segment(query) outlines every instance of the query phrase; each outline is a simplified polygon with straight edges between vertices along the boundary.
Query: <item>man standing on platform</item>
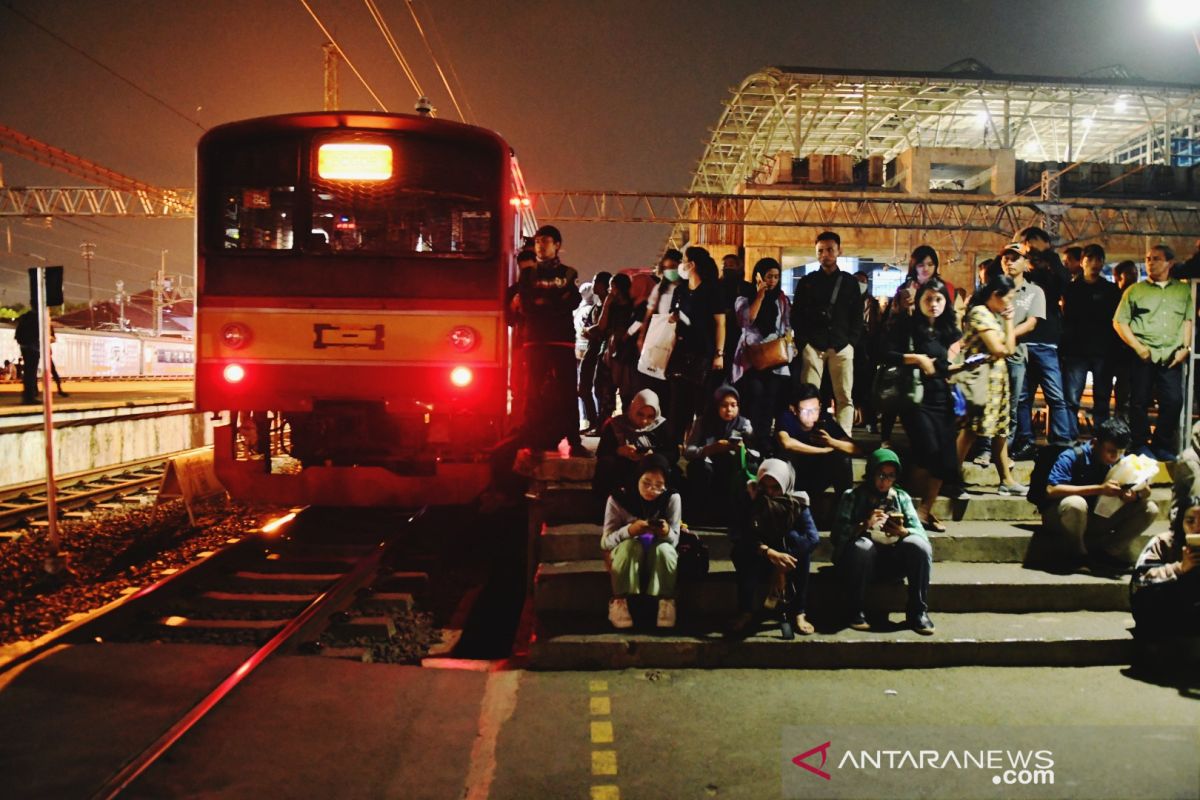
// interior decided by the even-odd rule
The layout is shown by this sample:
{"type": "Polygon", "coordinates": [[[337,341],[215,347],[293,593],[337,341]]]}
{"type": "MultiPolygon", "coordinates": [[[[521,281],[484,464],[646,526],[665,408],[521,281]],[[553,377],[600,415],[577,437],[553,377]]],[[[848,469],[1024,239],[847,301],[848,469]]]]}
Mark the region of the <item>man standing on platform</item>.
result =
{"type": "Polygon", "coordinates": [[[755,292],[753,285],[746,280],[741,260],[736,254],[730,253],[722,257],[722,272],[720,284],[720,292],[726,317],[725,338],[723,353],[725,367],[723,373],[726,382],[730,382],[735,353],[741,334],[741,327],[734,310],[735,304],[738,297],[754,298],[755,292]]]}
{"type": "Polygon", "coordinates": [[[34,404],[38,402],[38,369],[40,358],[40,335],[36,311],[29,309],[18,318],[15,333],[15,337],[24,362],[22,404],[34,404]]]}
{"type": "Polygon", "coordinates": [[[531,269],[522,270],[519,279],[517,310],[525,322],[526,387],[525,443],[536,451],[554,450],[565,436],[573,455],[584,456],[588,454],[581,444],[576,393],[577,381],[573,311],[581,301],[576,270],[561,263],[557,257],[563,239],[557,228],[548,225],[540,227],[533,238],[538,263],[531,269]]]}
{"type": "Polygon", "coordinates": [[[1119,336],[1134,352],[1137,359],[1131,367],[1130,421],[1133,435],[1133,447],[1161,461],[1174,461],[1179,450],[1178,431],[1183,402],[1183,365],[1191,354],[1193,312],[1189,285],[1170,276],[1175,253],[1168,246],[1162,244],[1151,247],[1146,256],[1148,279],[1131,285],[1123,294],[1114,319],[1114,325],[1119,336]],[[1158,417],[1152,439],[1149,430],[1148,411],[1153,394],[1158,399],[1158,417]]]}
{"type": "Polygon", "coordinates": [[[816,237],[816,253],[819,269],[803,278],[797,286],[791,321],[799,341],[804,343],[800,358],[802,362],[800,382],[820,386],[827,364],[829,368],[834,397],[836,421],[849,434],[853,425],[854,409],[852,400],[854,344],[860,338],[863,326],[862,299],[857,283],[852,276],[843,272],[838,265],[838,258],[841,254],[841,241],[837,233],[825,230],[816,237]]]}

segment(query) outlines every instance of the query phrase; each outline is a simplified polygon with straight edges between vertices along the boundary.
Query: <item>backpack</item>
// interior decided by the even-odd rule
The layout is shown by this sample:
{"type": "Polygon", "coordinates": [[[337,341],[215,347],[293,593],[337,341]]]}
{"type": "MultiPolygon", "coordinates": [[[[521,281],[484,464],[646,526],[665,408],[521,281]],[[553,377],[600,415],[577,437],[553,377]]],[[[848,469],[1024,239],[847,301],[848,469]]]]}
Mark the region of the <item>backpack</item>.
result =
{"type": "Polygon", "coordinates": [[[1076,444],[1071,446],[1055,445],[1047,445],[1039,448],[1034,468],[1031,475],[1029,487],[1026,499],[1039,508],[1049,500],[1047,494],[1049,473],[1062,453],[1069,449],[1073,449],[1077,458],[1083,451],[1083,445],[1076,444]]]}

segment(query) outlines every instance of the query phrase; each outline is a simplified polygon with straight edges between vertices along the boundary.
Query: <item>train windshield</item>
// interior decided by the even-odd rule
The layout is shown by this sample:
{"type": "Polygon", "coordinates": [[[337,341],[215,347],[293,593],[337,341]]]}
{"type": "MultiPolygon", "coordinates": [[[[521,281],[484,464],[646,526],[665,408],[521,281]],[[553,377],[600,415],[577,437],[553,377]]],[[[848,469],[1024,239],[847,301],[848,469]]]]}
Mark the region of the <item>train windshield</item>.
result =
{"type": "Polygon", "coordinates": [[[208,233],[208,243],[223,251],[290,251],[307,255],[352,255],[417,258],[479,258],[493,254],[499,234],[496,216],[502,172],[495,155],[483,148],[413,135],[337,131],[318,134],[305,144],[295,140],[241,143],[210,155],[210,168],[221,206],[208,233]]]}

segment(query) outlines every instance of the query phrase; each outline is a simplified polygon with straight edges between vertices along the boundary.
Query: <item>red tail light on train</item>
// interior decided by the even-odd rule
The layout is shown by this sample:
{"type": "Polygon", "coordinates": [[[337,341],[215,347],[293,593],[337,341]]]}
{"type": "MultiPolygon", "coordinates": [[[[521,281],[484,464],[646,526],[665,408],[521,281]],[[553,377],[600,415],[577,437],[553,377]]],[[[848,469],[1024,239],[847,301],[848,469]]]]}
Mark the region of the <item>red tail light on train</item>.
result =
{"type": "Polygon", "coordinates": [[[223,371],[223,376],[226,381],[231,384],[236,384],[241,382],[245,377],[245,370],[240,364],[228,364],[223,371]]]}
{"type": "Polygon", "coordinates": [[[451,371],[450,376],[451,383],[458,388],[464,388],[471,384],[474,378],[474,375],[471,369],[465,366],[458,366],[451,371]]]}

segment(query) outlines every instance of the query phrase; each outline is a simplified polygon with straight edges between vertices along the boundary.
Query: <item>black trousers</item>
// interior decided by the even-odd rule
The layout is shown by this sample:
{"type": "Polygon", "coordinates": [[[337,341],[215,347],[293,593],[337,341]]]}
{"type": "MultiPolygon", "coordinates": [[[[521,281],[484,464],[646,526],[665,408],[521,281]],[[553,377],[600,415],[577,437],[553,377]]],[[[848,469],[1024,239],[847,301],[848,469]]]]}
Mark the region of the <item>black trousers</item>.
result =
{"type": "Polygon", "coordinates": [[[576,361],[573,344],[526,344],[526,403],[524,444],[535,449],[553,450],[565,436],[573,447],[581,443],[576,392],[576,361]]]}
{"type": "Polygon", "coordinates": [[[40,358],[40,348],[20,346],[20,351],[24,362],[23,381],[23,402],[34,402],[38,394],[38,370],[40,358]]]}

